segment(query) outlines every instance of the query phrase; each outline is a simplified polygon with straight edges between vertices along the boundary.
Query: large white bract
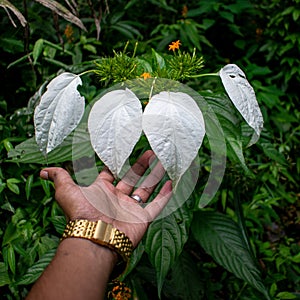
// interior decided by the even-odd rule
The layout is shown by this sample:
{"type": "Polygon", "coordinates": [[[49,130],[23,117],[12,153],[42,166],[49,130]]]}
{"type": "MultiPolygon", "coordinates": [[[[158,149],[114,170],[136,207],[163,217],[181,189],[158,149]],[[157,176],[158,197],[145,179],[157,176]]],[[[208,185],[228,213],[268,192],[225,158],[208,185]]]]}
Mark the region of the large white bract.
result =
{"type": "Polygon", "coordinates": [[[88,120],[88,128],[90,133],[91,143],[94,150],[102,161],[117,178],[124,164],[130,155],[142,132],[142,107],[140,101],[131,90],[127,89],[123,90],[114,90],[106,94],[95,103],[90,112],[88,120]]]}
{"type": "Polygon", "coordinates": [[[82,84],[80,77],[71,73],[63,73],[56,77],[48,84],[46,92],[42,95],[41,100],[37,107],[35,109],[34,115],[35,133],[36,141],[40,150],[43,152],[44,156],[61,144],[64,139],[74,130],[79,123],[84,113],[84,97],[81,96],[77,90],[77,86],[82,84]]]}
{"type": "Polygon", "coordinates": [[[159,159],[172,180],[175,187],[192,162],[195,158],[202,143],[205,132],[205,126],[202,113],[194,100],[188,94],[180,92],[166,92],[164,91],[152,97],[145,109],[143,116],[143,129],[152,149],[159,159]]]}
{"type": "Polygon", "coordinates": [[[257,101],[254,90],[247,80],[244,73],[237,65],[233,64],[228,64],[219,71],[220,76],[225,89],[229,97],[235,106],[241,114],[250,127],[254,129],[254,133],[250,141],[248,146],[249,146],[257,142],[263,127],[263,119],[262,114],[257,101]]]}

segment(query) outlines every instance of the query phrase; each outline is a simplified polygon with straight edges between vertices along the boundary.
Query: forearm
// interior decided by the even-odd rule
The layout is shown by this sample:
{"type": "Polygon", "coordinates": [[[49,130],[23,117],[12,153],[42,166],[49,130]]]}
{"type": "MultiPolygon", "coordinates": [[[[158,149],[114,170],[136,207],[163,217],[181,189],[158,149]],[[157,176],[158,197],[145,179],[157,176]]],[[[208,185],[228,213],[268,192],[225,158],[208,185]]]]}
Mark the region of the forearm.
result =
{"type": "Polygon", "coordinates": [[[111,250],[87,240],[78,238],[69,238],[62,241],[53,260],[33,287],[26,300],[42,299],[44,300],[53,299],[58,300],[62,299],[66,300],[97,299],[103,299],[109,277],[113,269],[117,259],[117,255],[111,250]]]}

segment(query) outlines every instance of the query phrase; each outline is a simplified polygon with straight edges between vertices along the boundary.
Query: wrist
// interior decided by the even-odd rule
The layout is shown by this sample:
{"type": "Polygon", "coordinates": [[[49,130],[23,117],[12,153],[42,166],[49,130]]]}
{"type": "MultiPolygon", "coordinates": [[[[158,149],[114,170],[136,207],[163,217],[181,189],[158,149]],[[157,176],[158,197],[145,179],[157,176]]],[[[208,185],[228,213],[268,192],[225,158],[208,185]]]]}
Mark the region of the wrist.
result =
{"type": "Polygon", "coordinates": [[[66,256],[70,255],[75,255],[82,261],[90,261],[94,263],[97,267],[105,262],[110,274],[118,261],[118,255],[112,250],[106,247],[96,244],[89,240],[85,239],[74,238],[70,238],[62,240],[58,248],[58,251],[63,253],[66,256]]]}

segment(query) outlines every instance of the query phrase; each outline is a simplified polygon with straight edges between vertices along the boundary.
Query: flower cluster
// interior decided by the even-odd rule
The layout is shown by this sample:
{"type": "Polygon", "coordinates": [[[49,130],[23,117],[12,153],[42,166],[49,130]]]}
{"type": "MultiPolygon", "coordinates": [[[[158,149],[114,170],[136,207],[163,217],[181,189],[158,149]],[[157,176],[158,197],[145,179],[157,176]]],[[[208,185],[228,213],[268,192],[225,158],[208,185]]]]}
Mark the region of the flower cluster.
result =
{"type": "Polygon", "coordinates": [[[204,65],[204,61],[203,57],[197,57],[195,48],[192,54],[180,51],[180,47],[181,43],[179,39],[175,42],[172,42],[169,46],[169,51],[173,51],[174,55],[169,61],[169,66],[172,79],[177,80],[183,81],[188,79],[193,78],[198,76],[200,71],[204,65]],[[178,53],[174,52],[178,49],[178,53]]]}
{"type": "Polygon", "coordinates": [[[107,85],[137,78],[143,78],[145,81],[150,78],[154,78],[158,77],[182,81],[186,81],[199,76],[199,72],[203,67],[203,57],[196,56],[195,48],[192,54],[186,52],[182,52],[180,48],[182,44],[180,40],[177,40],[170,43],[168,49],[173,52],[173,56],[157,53],[153,48],[151,57],[147,54],[136,57],[137,43],[135,46],[133,55],[129,56],[126,52],[128,44],[127,42],[123,52],[118,52],[114,51],[114,56],[109,58],[104,58],[96,62],[97,68],[94,72],[99,76],[99,80],[107,85]]]}

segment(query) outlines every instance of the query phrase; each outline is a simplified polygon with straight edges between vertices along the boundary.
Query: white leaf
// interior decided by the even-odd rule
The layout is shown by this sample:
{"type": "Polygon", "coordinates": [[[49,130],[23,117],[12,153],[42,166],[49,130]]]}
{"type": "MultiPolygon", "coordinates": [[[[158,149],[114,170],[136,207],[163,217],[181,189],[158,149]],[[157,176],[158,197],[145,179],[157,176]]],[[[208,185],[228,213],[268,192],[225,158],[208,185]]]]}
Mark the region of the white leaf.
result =
{"type": "Polygon", "coordinates": [[[35,108],[34,117],[36,141],[41,151],[46,154],[61,144],[64,139],[76,128],[82,117],[84,112],[84,98],[78,93],[77,86],[83,84],[79,76],[71,73],[63,73],[56,77],[48,84],[46,92],[42,95],[41,100],[37,107],[35,108]]]}
{"type": "Polygon", "coordinates": [[[254,144],[258,139],[260,135],[261,131],[263,127],[263,118],[258,103],[256,99],[255,93],[252,87],[247,80],[244,73],[237,65],[233,64],[228,64],[220,70],[219,74],[226,91],[235,106],[241,114],[250,127],[252,127],[255,131],[248,146],[254,144]]]}
{"type": "Polygon", "coordinates": [[[194,100],[188,94],[180,92],[162,92],[153,96],[146,107],[143,116],[143,129],[153,150],[159,159],[172,180],[175,187],[196,156],[201,145],[205,132],[205,126],[202,113],[194,100]]]}
{"type": "Polygon", "coordinates": [[[139,139],[142,131],[142,107],[139,100],[132,91],[126,88],[125,90],[115,90],[107,93],[94,104],[89,115],[88,124],[88,128],[90,133],[91,141],[93,148],[99,157],[115,176],[116,177],[120,172],[125,162],[130,155],[135,145],[139,139]]]}

